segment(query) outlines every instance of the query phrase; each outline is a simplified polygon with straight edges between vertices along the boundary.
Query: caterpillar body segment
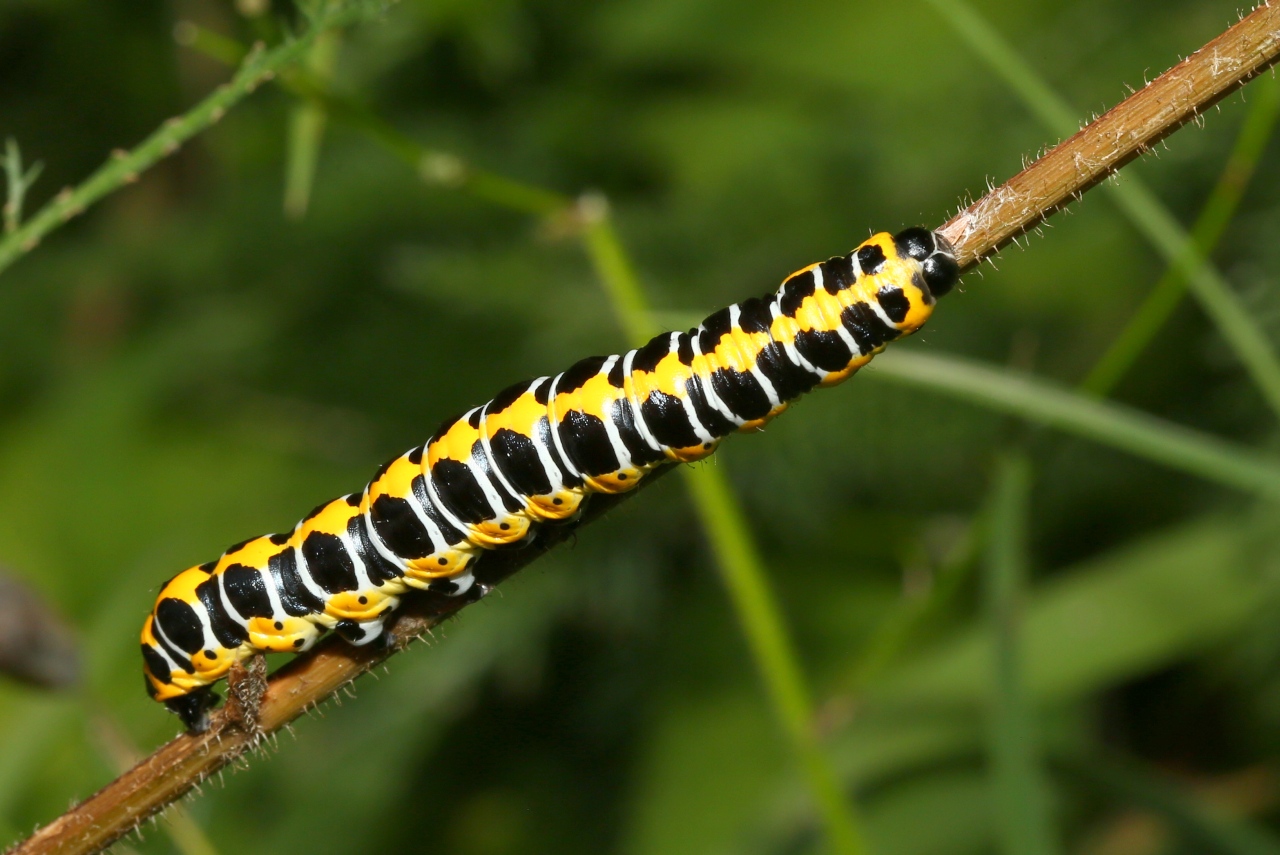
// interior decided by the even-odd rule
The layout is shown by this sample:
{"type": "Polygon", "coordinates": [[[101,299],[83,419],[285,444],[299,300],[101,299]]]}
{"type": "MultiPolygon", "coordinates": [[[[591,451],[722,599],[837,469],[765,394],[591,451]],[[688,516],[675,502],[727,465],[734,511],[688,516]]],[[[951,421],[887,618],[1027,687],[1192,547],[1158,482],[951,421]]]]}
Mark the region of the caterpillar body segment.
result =
{"type": "Polygon", "coordinates": [[[775,293],[720,309],[690,331],[664,333],[626,354],[586,358],[557,375],[512,385],[485,404],[445,422],[428,442],[384,464],[362,491],[320,505],[289,533],[254,538],[229,549],[218,560],[186,570],[164,585],[141,633],[147,689],[195,730],[203,729],[216,698],[209,687],[254,651],[304,651],[330,629],[357,645],[384,639],[385,620],[413,588],[460,596],[473,586],[472,564],[490,550],[521,546],[542,525],[572,523],[591,493],[617,494],[633,489],[659,465],[704,459],[732,432],[757,430],[811,388],[839,384],[895,339],[917,331],[958,277],[958,265],[945,239],[922,228],[874,235],[851,253],[803,268],[787,278],[775,293]]]}

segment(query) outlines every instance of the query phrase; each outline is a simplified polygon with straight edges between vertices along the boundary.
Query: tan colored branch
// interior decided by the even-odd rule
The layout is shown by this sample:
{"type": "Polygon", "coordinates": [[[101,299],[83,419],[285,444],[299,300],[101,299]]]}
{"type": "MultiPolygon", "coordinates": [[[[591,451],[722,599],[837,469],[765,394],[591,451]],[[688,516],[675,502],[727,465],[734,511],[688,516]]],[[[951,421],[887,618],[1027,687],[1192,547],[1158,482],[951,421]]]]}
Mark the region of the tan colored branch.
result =
{"type": "Polygon", "coordinates": [[[953,243],[963,269],[990,255],[1104,179],[1255,76],[1274,65],[1280,52],[1280,4],[1273,8],[1265,3],[1214,40],[1063,142],[1001,186],[994,189],[947,222],[939,231],[953,243]]]}
{"type": "MultiPolygon", "coordinates": [[[[1003,185],[991,191],[942,227],[965,267],[972,266],[1086,191],[1205,109],[1272,65],[1280,52],[1280,9],[1263,6],[1003,185]]],[[[214,715],[210,731],[198,736],[180,735],[124,775],[11,850],[11,855],[92,853],[101,850],[295,718],[395,652],[354,648],[331,638],[277,671],[262,689],[261,676],[250,671],[239,676],[230,692],[236,700],[214,715]]],[[[408,605],[391,624],[403,647],[568,536],[569,529],[543,529],[537,542],[523,549],[488,554],[477,571],[480,582],[473,595],[454,599],[429,594],[408,605]]],[[[583,523],[609,510],[621,497],[594,497],[583,523]]]]}

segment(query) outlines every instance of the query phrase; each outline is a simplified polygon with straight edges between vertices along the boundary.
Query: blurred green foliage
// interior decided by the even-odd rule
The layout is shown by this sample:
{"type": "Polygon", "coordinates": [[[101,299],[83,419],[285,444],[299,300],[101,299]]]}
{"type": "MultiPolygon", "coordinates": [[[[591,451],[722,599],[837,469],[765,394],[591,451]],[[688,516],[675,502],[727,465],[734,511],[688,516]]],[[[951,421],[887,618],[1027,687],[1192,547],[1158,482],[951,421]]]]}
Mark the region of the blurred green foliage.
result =
{"type": "MultiPolygon", "coordinates": [[[[626,343],[580,243],[564,228],[423,182],[358,128],[302,115],[290,93],[266,86],[193,143],[52,236],[0,278],[0,557],[79,628],[87,682],[71,696],[0,684],[0,841],[13,840],[112,778],[111,727],[148,749],[177,728],[142,692],[135,633],[162,580],[251,534],[282,529],[319,501],[361,485],[382,459],[424,440],[439,421],[514,381],[626,343]]],[[[760,435],[734,440],[711,462],[735,485],[809,679],[825,744],[879,855],[1000,852],[1007,815],[991,723],[1012,684],[1028,727],[1019,762],[1041,768],[1056,847],[1077,853],[1279,852],[1280,788],[1280,534],[1272,505],[1085,441],[1027,428],[988,408],[875,378],[874,367],[846,387],[815,395],[760,435]],[[1022,593],[1007,600],[1017,631],[992,634],[982,596],[980,536],[997,455],[1014,445],[1026,449],[1030,492],[1005,491],[1004,516],[1021,515],[1022,593]],[[997,678],[995,645],[1013,643],[1020,667],[997,678]],[[909,610],[912,630],[886,647],[883,632],[909,610]],[[952,595],[918,607],[940,573],[952,595]]],[[[382,20],[348,30],[311,64],[421,144],[557,193],[603,192],[651,302],[664,317],[687,318],[773,287],[789,270],[850,248],[870,231],[937,222],[1050,142],[1036,118],[923,0],[897,4],[704,0],[402,0],[382,20]]],[[[379,673],[296,727],[263,757],[208,787],[188,810],[220,852],[683,853],[809,853],[822,845],[812,800],[769,707],[681,481],[666,478],[379,673]]],[[[21,2],[0,6],[0,130],[44,169],[25,200],[28,213],[227,79],[228,69],[171,38],[183,20],[247,44],[301,26],[283,2],[254,18],[252,1],[21,2]]],[[[1091,194],[1031,241],[971,275],[906,350],[1011,365],[1069,386],[1084,377],[1164,272],[1159,257],[1101,194],[1091,194]]],[[[1085,119],[1233,23],[1237,6],[1217,0],[982,1],[978,9],[1085,119]]],[[[1265,450],[1275,448],[1274,419],[1231,352],[1195,307],[1183,306],[1118,387],[1116,398],[1162,419],[1265,450]]],[[[1214,258],[1266,333],[1276,334],[1280,163],[1272,142],[1214,258]]],[[[1248,109],[1247,90],[1132,168],[1186,225],[1214,187],[1248,109]]],[[[173,852],[172,840],[152,829],[136,849],[173,852]]]]}

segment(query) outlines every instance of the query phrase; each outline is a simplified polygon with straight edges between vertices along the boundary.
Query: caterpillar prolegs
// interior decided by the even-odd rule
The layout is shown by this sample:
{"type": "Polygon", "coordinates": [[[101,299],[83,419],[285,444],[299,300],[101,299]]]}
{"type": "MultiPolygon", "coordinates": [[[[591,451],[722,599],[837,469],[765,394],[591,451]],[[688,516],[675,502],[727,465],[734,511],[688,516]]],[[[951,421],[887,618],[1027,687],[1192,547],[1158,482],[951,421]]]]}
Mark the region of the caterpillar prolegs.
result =
{"type": "Polygon", "coordinates": [[[357,646],[384,638],[384,621],[412,588],[461,595],[474,586],[473,563],[488,551],[520,543],[542,525],[571,523],[590,494],[627,492],[662,463],[695,461],[710,455],[730,432],[759,428],[812,387],[835,385],[864,365],[889,342],[917,331],[958,277],[958,265],[947,241],[924,228],[910,228],[896,235],[876,234],[851,253],[806,267],[787,278],[777,292],[720,309],[688,333],[668,332],[625,354],[584,359],[560,374],[513,385],[488,402],[444,423],[430,440],[383,465],[363,490],[320,505],[288,533],[261,536],[233,546],[216,560],[184,571],[164,585],[140,635],[148,690],[197,731],[207,726],[207,710],[218,700],[209,687],[255,651],[303,651],[332,629],[357,646]]]}

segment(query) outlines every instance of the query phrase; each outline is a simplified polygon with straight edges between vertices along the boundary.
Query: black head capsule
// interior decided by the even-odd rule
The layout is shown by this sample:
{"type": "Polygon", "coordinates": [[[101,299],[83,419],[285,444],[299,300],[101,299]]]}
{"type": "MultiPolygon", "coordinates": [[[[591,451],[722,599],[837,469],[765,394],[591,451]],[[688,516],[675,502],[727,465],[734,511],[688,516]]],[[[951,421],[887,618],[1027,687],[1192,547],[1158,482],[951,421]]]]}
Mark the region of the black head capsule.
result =
{"type": "Polygon", "coordinates": [[[199,734],[207,730],[210,724],[209,711],[219,702],[219,696],[208,687],[201,687],[187,694],[164,701],[166,707],[180,718],[190,733],[199,734]]]}
{"type": "Polygon", "coordinates": [[[953,288],[959,277],[959,267],[950,244],[941,236],[922,227],[913,227],[902,231],[894,237],[895,245],[900,253],[921,262],[925,281],[934,297],[943,296],[953,288]]]}
{"type": "Polygon", "coordinates": [[[912,227],[902,231],[894,237],[894,243],[899,253],[922,263],[931,256],[936,250],[935,234],[922,227],[912,227]]]}

